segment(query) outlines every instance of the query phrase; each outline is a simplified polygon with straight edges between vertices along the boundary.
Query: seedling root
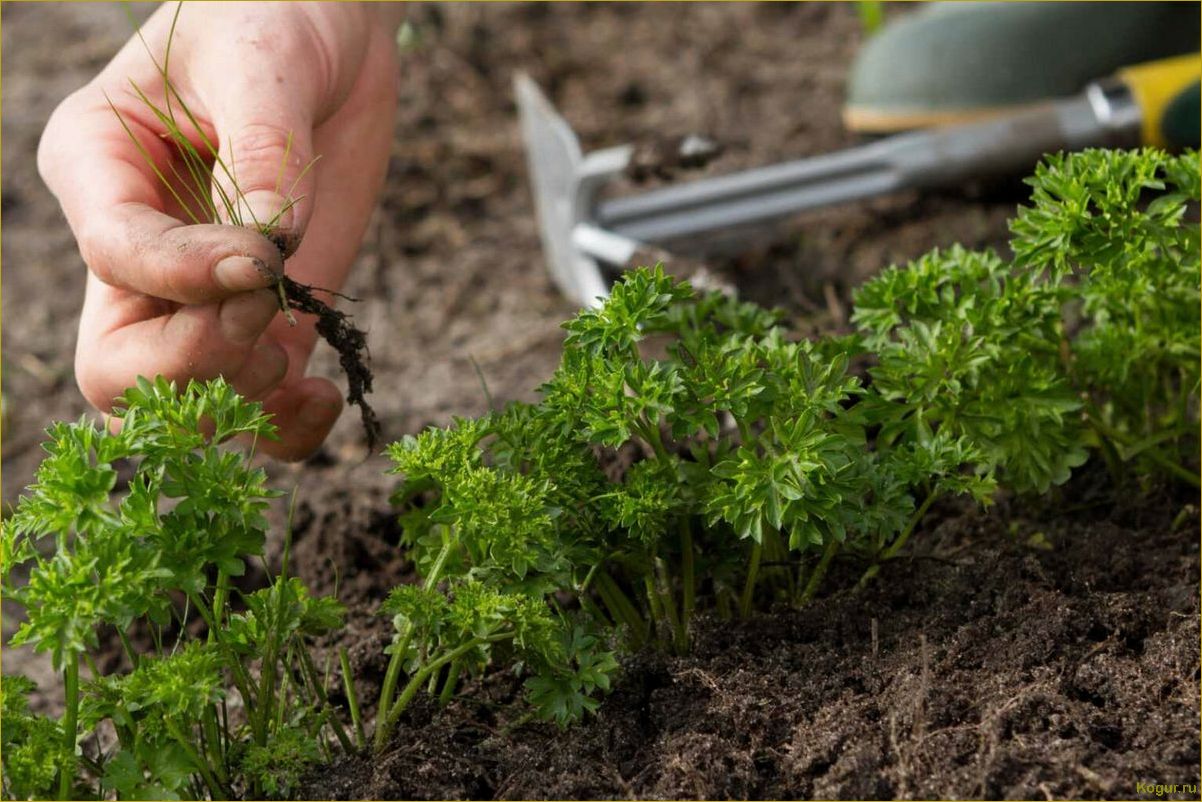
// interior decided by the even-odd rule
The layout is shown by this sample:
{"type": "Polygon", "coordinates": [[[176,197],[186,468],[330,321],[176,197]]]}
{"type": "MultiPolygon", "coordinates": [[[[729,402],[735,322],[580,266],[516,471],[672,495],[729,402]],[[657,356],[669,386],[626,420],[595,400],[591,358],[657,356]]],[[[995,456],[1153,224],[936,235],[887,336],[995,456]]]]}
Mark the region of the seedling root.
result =
{"type": "Polygon", "coordinates": [[[339,355],[340,366],[347,376],[348,385],[347,402],[358,406],[369,449],[374,449],[380,438],[381,428],[377,415],[365,397],[372,391],[373,374],[369,367],[370,359],[365,333],[353,325],[351,317],[321,300],[313,292],[324,292],[353,301],[358,300],[338,293],[298,282],[286,276],[281,276],[277,285],[281,299],[281,309],[292,326],[296,324],[292,310],[317,316],[316,331],[339,355]]]}

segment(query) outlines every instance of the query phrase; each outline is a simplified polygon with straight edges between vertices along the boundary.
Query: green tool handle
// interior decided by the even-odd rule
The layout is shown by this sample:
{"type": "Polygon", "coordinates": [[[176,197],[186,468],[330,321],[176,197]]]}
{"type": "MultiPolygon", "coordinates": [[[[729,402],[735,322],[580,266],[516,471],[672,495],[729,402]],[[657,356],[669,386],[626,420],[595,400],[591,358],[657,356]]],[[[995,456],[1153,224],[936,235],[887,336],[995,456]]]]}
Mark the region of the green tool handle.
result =
{"type": "Polygon", "coordinates": [[[1202,72],[1202,54],[1194,53],[1151,62],[1119,70],[1116,76],[1132,93],[1141,113],[1141,143],[1161,147],[1179,147],[1198,144],[1198,105],[1199,77],[1202,72]]]}

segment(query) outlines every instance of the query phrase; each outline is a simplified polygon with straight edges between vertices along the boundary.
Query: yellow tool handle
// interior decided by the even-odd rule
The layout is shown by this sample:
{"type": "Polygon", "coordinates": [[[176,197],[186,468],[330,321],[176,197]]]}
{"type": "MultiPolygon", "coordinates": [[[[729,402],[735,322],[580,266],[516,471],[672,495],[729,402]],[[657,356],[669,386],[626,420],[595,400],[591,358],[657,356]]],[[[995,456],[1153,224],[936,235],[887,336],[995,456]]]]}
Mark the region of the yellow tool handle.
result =
{"type": "Polygon", "coordinates": [[[1198,81],[1202,71],[1202,54],[1196,53],[1149,62],[1120,70],[1116,75],[1131,91],[1141,111],[1142,123],[1141,138],[1144,144],[1161,147],[1168,145],[1162,126],[1167,106],[1188,86],[1198,81]]]}

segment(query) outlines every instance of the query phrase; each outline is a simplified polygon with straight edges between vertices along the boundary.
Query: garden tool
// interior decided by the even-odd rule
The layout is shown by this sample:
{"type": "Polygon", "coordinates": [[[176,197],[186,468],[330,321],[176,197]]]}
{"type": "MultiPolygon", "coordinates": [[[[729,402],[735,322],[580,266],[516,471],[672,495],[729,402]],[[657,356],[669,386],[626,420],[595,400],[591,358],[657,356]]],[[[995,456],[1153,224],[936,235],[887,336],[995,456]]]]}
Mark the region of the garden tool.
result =
{"type": "MultiPolygon", "coordinates": [[[[880,29],[865,36],[849,66],[842,117],[845,129],[860,134],[880,135],[974,121],[1002,112],[1014,112],[1049,99],[1072,96],[1094,80],[1127,66],[1195,52],[1199,47],[1200,4],[1175,2],[1001,2],[945,1],[905,5],[905,12],[891,13],[880,29]]],[[[893,11],[895,3],[879,3],[893,11]]]]}
{"type": "Polygon", "coordinates": [[[1186,138],[1197,140],[1199,53],[1129,67],[1108,78],[1090,83],[1080,94],[977,122],[900,134],[837,152],[672,184],[635,194],[604,198],[602,190],[627,169],[635,149],[629,144],[583,154],[575,133],[527,75],[516,75],[515,87],[545,258],[554,282],[569,299],[583,306],[594,306],[609,293],[603,266],[623,266],[643,248],[695,245],[703,236],[740,231],[753,224],[779,220],[810,209],[860,200],[903,190],[945,187],[969,180],[1030,170],[1045,153],[1095,147],[1188,144],[1166,138],[1184,129],[1186,138]]]}

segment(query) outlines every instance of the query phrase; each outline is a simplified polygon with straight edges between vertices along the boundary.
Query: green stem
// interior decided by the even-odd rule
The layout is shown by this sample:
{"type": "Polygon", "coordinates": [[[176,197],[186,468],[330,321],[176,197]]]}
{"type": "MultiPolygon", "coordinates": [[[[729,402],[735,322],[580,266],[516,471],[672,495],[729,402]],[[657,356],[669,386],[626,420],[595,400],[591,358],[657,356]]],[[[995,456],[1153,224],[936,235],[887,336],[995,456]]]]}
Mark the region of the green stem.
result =
{"type": "Polygon", "coordinates": [[[1157,450],[1150,450],[1145,452],[1149,458],[1174,475],[1196,488],[1202,487],[1202,479],[1196,474],[1183,467],[1178,463],[1166,457],[1157,450]]]}
{"type": "Polygon", "coordinates": [[[582,609],[604,629],[608,629],[615,625],[611,623],[610,618],[593,600],[587,592],[580,595],[579,599],[582,609]]]}
{"type": "Polygon", "coordinates": [[[225,790],[217,780],[208,764],[195,749],[191,742],[179,728],[176,722],[167,717],[162,720],[168,731],[189,758],[195,764],[205,783],[213,800],[224,800],[228,798],[225,790]]]}
{"type": "Polygon", "coordinates": [[[257,725],[254,729],[255,743],[261,747],[266,747],[271,724],[275,717],[277,693],[277,674],[278,654],[275,633],[269,633],[268,643],[261,661],[257,725]]]}
{"type": "Polygon", "coordinates": [[[687,652],[688,644],[687,632],[684,628],[673,597],[671,580],[665,561],[657,557],[654,561],[656,569],[656,580],[655,585],[661,607],[664,611],[666,620],[670,625],[673,635],[673,643],[678,653],[683,654],[687,652]]]}
{"type": "Polygon", "coordinates": [[[720,620],[729,621],[732,617],[732,613],[731,600],[734,594],[727,588],[722,586],[715,589],[715,602],[720,620]]]}
{"type": "Polygon", "coordinates": [[[452,700],[461,670],[461,660],[455,660],[449,665],[447,675],[441,690],[439,697],[439,704],[444,707],[452,700]]]}
{"type": "Polygon", "coordinates": [[[741,616],[745,618],[750,614],[754,592],[762,554],[762,545],[757,540],[752,549],[747,576],[740,599],[739,606],[741,616]]]}
{"type": "Polygon", "coordinates": [[[819,588],[831,561],[841,546],[840,542],[832,539],[827,545],[819,562],[811,574],[799,601],[800,605],[808,603],[816,593],[819,588]]]}
{"type": "Polygon", "coordinates": [[[391,729],[430,675],[440,669],[445,665],[458,659],[479,646],[513,638],[517,633],[510,632],[497,635],[474,639],[432,661],[417,671],[406,686],[389,711],[385,720],[386,726],[391,729]]]}
{"type": "Polygon", "coordinates": [[[667,451],[658,426],[655,423],[642,419],[641,424],[636,427],[639,432],[652,448],[659,462],[666,466],[671,466],[671,458],[667,451]]]}
{"type": "Polygon", "coordinates": [[[771,564],[777,563],[784,567],[773,566],[764,568],[764,579],[770,581],[773,592],[779,594],[783,593],[786,598],[793,599],[795,591],[793,571],[788,567],[789,555],[782,536],[778,530],[771,530],[764,533],[761,566],[766,561],[771,564]]]}
{"type": "Polygon", "coordinates": [[[931,491],[911,516],[905,528],[899,537],[881,553],[881,560],[892,559],[904,546],[930,507],[939,496],[938,491],[931,491]]]}
{"type": "MultiPolygon", "coordinates": [[[[223,616],[228,596],[229,578],[227,574],[223,571],[219,571],[215,588],[212,609],[213,619],[215,626],[219,628],[222,626],[223,616]]],[[[210,640],[217,636],[214,630],[210,630],[210,640]]]]}
{"type": "Polygon", "coordinates": [[[433,695],[437,689],[440,676],[437,672],[430,676],[427,686],[427,693],[433,695]]]}
{"type": "Polygon", "coordinates": [[[225,751],[224,742],[220,734],[215,705],[210,705],[205,708],[202,718],[202,725],[210,756],[210,761],[216,772],[218,779],[224,784],[227,779],[227,774],[225,770],[225,751]]]}
{"type": "Polygon", "coordinates": [[[663,646],[662,628],[658,625],[665,619],[665,614],[661,607],[659,596],[656,589],[654,574],[650,571],[643,576],[645,596],[650,610],[650,614],[657,641],[663,646]]]}
{"type": "Polygon", "coordinates": [[[353,725],[355,729],[357,746],[360,750],[366,746],[366,736],[358,699],[352,675],[348,653],[346,647],[339,647],[339,654],[340,666],[342,671],[344,688],[347,698],[353,725]]]}
{"type": "Polygon", "coordinates": [[[328,722],[337,739],[342,747],[348,754],[355,750],[352,742],[334,712],[325,689],[325,683],[319,674],[315,663],[303,644],[298,645],[299,662],[315,697],[327,713],[328,722]]]}
{"type": "Polygon", "coordinates": [[[257,720],[254,713],[259,707],[262,688],[253,682],[237,655],[230,652],[223,642],[207,608],[197,594],[188,594],[189,601],[198,611],[205,621],[210,633],[218,633],[215,639],[220,647],[225,650],[229,658],[227,662],[231,668],[236,686],[242,698],[253,729],[257,726],[257,720]]]}
{"type": "Polygon", "coordinates": [[[118,628],[117,633],[127,656],[131,662],[132,668],[136,670],[139,664],[139,655],[134,649],[126,633],[118,628]]]}
{"type": "Polygon", "coordinates": [[[636,647],[646,641],[649,635],[648,625],[624,591],[618,585],[611,575],[603,569],[598,572],[594,583],[612,614],[630,628],[636,642],[636,647]]]}
{"type": "Polygon", "coordinates": [[[679,523],[681,546],[681,572],[682,592],[681,613],[682,625],[686,633],[686,646],[687,644],[687,634],[695,605],[696,586],[695,581],[694,547],[691,529],[688,519],[682,516],[679,523]]]}
{"type": "MultiPolygon", "coordinates": [[[[378,711],[387,711],[391,708],[402,668],[404,658],[414,633],[414,628],[411,622],[406,625],[394,650],[388,667],[378,703],[378,711]]],[[[444,534],[443,545],[423,584],[426,590],[432,589],[437,583],[454,544],[449,535],[444,534]]],[[[376,731],[374,735],[374,747],[377,752],[382,751],[387,744],[392,726],[392,716],[381,717],[381,713],[378,712],[376,731]]]]}
{"type": "Polygon", "coordinates": [[[60,771],[59,782],[59,800],[70,800],[75,773],[69,768],[74,766],[75,758],[80,697],[79,688],[79,655],[74,653],[69,656],[64,672],[65,700],[66,707],[63,722],[63,746],[69,760],[60,771]]]}
{"type": "MultiPolygon", "coordinates": [[[[1141,452],[1154,462],[1175,476],[1195,487],[1202,487],[1202,479],[1196,474],[1188,470],[1178,463],[1165,456],[1156,449],[1148,449],[1141,452]]],[[[1103,422],[1095,411],[1086,415],[1088,421],[1103,438],[1128,448],[1131,444],[1128,439],[1122,433],[1103,422]]]]}

